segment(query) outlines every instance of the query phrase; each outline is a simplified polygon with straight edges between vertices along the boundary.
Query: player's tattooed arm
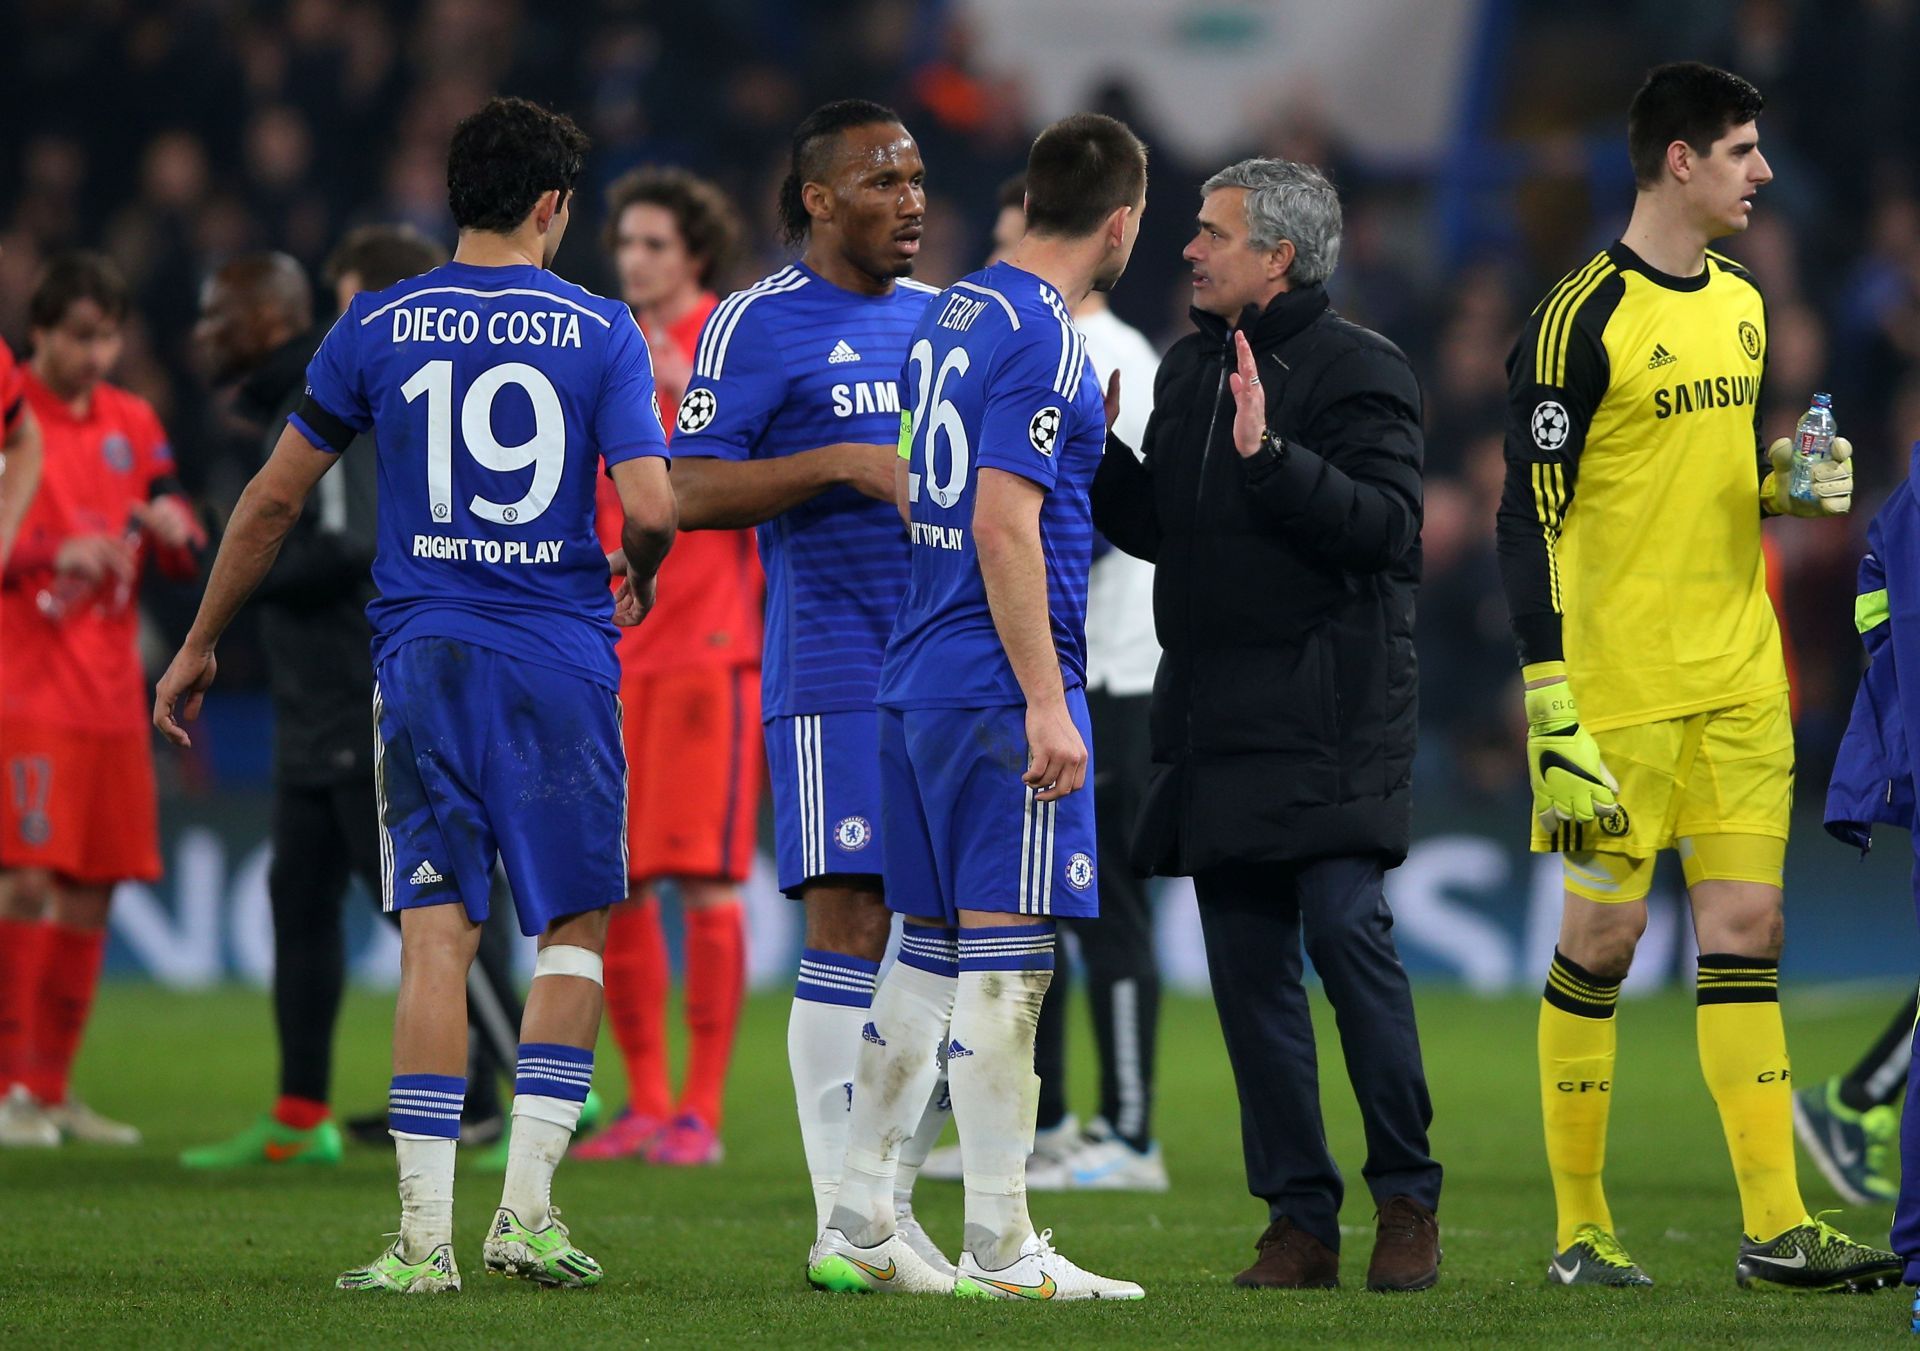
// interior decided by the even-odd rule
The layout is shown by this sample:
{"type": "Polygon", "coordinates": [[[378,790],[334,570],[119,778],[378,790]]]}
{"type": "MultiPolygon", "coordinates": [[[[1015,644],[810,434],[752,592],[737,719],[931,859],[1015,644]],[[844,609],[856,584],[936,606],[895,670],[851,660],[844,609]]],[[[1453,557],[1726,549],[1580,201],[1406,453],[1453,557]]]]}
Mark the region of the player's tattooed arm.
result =
{"type": "Polygon", "coordinates": [[[189,746],[191,741],[180,722],[197,717],[203,696],[216,674],[215,647],[236,614],[269,571],[286,536],[299,517],[308,494],[339,457],[319,450],[290,425],[282,434],[268,462],[249,483],[236,504],[210,574],[200,608],[182,646],[157,685],[153,722],[176,745],[189,746]]]}
{"type": "Polygon", "coordinates": [[[835,487],[848,486],[875,500],[893,502],[896,446],[838,443],[790,455],[766,459],[738,461],[686,455],[676,458],[672,478],[683,530],[737,529],[759,525],[835,487]]]}

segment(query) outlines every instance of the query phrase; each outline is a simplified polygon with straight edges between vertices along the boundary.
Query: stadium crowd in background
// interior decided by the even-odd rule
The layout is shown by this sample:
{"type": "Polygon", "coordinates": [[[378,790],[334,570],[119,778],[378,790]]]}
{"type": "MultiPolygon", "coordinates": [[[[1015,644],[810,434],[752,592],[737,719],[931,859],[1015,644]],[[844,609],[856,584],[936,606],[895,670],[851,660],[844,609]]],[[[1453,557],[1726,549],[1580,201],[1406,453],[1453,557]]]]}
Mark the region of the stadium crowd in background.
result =
{"type": "MultiPolygon", "coordinates": [[[[987,254],[998,184],[1019,166],[1036,124],[1019,81],[984,66],[958,7],[935,0],[866,0],[853,6],[748,0],[696,7],[602,3],[538,7],[511,0],[298,0],[271,8],[198,1],[163,8],[25,0],[0,17],[0,106],[9,125],[32,129],[0,148],[0,334],[21,348],[31,282],[56,249],[102,246],[127,273],[134,293],[119,381],[151,401],[174,434],[184,485],[220,514],[239,490],[224,440],[245,441],[197,376],[192,334],[200,284],[221,263],[253,248],[284,250],[314,274],[349,225],[406,222],[449,244],[441,155],[454,120],[494,89],[511,89],[575,113],[596,144],[577,229],[556,262],[559,272],[603,294],[617,293],[613,264],[594,247],[604,186],[641,162],[687,165],[743,205],[744,245],[712,288],[723,295],[782,261],[771,206],[787,132],[806,109],[827,98],[861,93],[900,109],[934,168],[920,277],[944,285],[987,254]]],[[[1849,88],[1845,117],[1877,128],[1870,138],[1837,130],[1835,101],[1776,97],[1766,135],[1783,184],[1736,251],[1767,290],[1773,336],[1764,429],[1782,435],[1813,388],[1831,389],[1842,429],[1865,449],[1856,522],[1800,531],[1781,541],[1788,627],[1803,655],[1798,713],[1804,789],[1824,785],[1857,664],[1844,612],[1818,600],[1849,584],[1860,526],[1897,477],[1903,446],[1920,434],[1920,191],[1911,168],[1920,134],[1920,93],[1900,68],[1920,29],[1912,6],[1855,3],[1819,7],[1739,0],[1674,15],[1662,8],[1530,3],[1515,5],[1488,124],[1464,133],[1469,225],[1443,228],[1440,172],[1379,164],[1335,133],[1314,103],[1280,93],[1253,115],[1242,150],[1316,163],[1328,171],[1348,208],[1347,250],[1331,296],[1345,315],[1394,334],[1410,354],[1427,398],[1428,468],[1421,664],[1425,689],[1493,689],[1515,680],[1487,529],[1499,491],[1503,359],[1528,303],[1559,275],[1569,239],[1598,245],[1618,234],[1630,188],[1616,93],[1674,50],[1740,69],[1765,90],[1849,88]],[[1530,58],[1578,47],[1581,66],[1530,58]]],[[[1423,754],[1465,795],[1507,799],[1521,730],[1512,699],[1423,699],[1423,754]]],[[[1148,218],[1138,271],[1115,308],[1163,349],[1185,329],[1184,208],[1148,218]]],[[[1123,80],[1111,81],[1092,103],[1129,121],[1153,148],[1161,200],[1191,202],[1207,167],[1184,164],[1123,80]]],[[[192,592],[150,586],[146,605],[167,637],[184,630],[192,592]]],[[[228,667],[234,688],[262,688],[266,664],[249,653],[244,620],[228,667]]]]}

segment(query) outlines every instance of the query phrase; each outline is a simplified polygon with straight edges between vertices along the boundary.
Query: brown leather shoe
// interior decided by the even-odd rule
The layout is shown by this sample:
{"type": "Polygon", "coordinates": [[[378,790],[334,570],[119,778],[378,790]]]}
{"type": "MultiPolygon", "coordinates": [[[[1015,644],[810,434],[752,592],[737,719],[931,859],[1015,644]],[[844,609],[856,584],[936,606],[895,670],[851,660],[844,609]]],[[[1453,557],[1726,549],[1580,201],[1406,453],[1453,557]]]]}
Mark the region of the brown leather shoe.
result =
{"type": "Polygon", "coordinates": [[[1256,1244],[1257,1262],[1234,1277],[1234,1285],[1244,1288],[1286,1289],[1311,1289],[1334,1288],[1338,1286],[1338,1253],[1282,1216],[1269,1225],[1256,1244]]]}
{"type": "Polygon", "coordinates": [[[1442,1256],[1436,1215],[1406,1195],[1393,1197],[1377,1214],[1376,1242],[1368,1270],[1367,1289],[1378,1292],[1426,1290],[1437,1283],[1442,1256]]]}

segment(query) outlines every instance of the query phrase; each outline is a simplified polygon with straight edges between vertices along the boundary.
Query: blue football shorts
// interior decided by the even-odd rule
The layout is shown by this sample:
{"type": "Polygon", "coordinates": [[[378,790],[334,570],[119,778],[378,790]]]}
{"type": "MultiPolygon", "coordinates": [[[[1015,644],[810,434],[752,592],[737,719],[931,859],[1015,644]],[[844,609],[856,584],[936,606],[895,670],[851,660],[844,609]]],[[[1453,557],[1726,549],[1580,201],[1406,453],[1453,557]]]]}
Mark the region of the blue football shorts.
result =
{"type": "Polygon", "coordinates": [[[787,896],[798,897],[805,883],[827,876],[861,875],[878,878],[882,870],[878,719],[872,710],[774,717],[764,723],[774,824],[778,885],[787,896]]]}
{"type": "Polygon", "coordinates": [[[1028,762],[1024,706],[881,710],[880,730],[887,902],[897,913],[954,924],[961,909],[1027,915],[1094,917],[1099,912],[1091,728],[1084,691],[1077,687],[1066,692],[1071,715],[1090,751],[1085,786],[1063,798],[1042,803],[1021,779],[1028,762]]]}
{"type": "Polygon", "coordinates": [[[496,857],[506,870],[522,932],[535,937],[560,919],[612,905],[627,894],[626,765],[616,692],[588,678],[448,638],[422,637],[390,651],[377,666],[374,700],[383,909],[396,910],[460,902],[474,923],[485,921],[496,857]]]}

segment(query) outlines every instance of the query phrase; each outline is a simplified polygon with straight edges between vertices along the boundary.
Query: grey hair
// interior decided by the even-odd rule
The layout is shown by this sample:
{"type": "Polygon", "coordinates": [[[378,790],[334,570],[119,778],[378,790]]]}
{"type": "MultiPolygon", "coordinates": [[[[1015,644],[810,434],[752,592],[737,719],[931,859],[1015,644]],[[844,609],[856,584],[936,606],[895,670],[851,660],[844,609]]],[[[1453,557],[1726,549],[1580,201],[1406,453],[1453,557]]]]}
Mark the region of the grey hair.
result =
{"type": "Polygon", "coordinates": [[[1287,275],[1292,285],[1322,284],[1336,269],[1342,237],[1342,211],[1337,193],[1326,177],[1311,165],[1276,159],[1250,158],[1226,167],[1209,178],[1202,187],[1202,198],[1222,188],[1246,189],[1245,212],[1251,246],[1258,251],[1274,250],[1283,239],[1292,243],[1296,253],[1287,275]]]}

